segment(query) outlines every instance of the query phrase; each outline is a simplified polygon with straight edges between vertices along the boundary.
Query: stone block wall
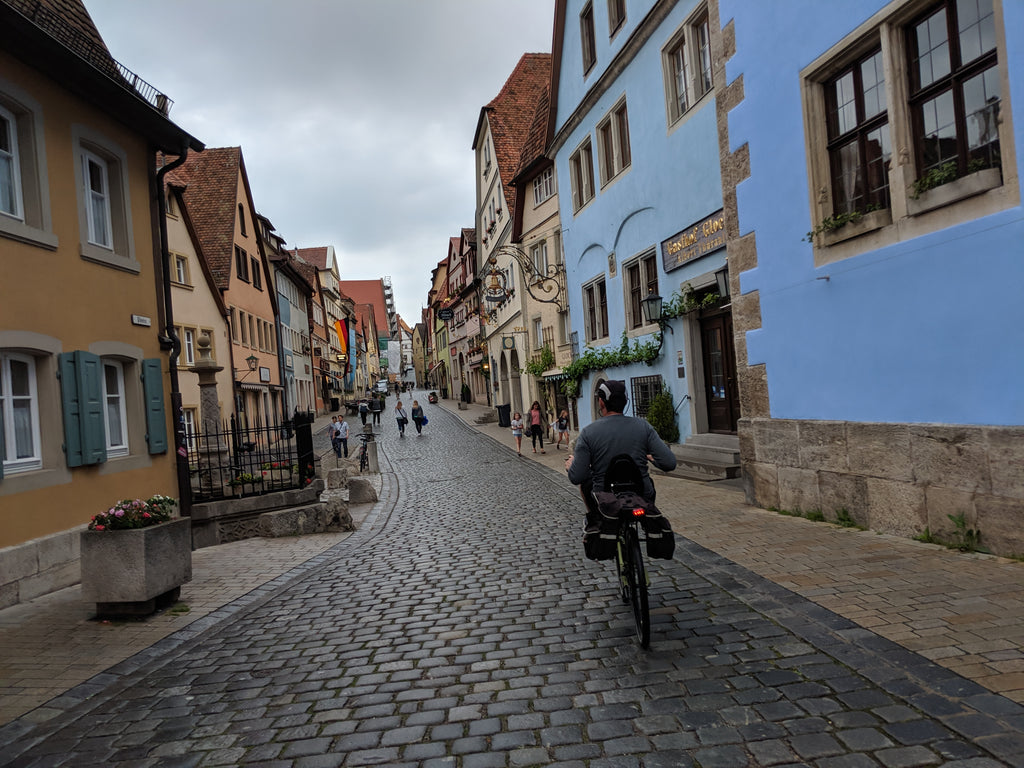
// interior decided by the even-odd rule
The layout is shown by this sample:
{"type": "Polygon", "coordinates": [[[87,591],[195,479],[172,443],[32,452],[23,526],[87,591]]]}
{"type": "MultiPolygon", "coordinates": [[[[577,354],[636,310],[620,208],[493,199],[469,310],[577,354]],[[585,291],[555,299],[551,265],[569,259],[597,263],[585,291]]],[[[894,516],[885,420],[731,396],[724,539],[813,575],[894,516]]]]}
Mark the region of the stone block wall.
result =
{"type": "Polygon", "coordinates": [[[980,531],[982,548],[1004,556],[1024,556],[1024,428],[931,424],[895,424],[744,418],[738,423],[747,502],[760,507],[796,512],[820,511],[832,521],[842,509],[859,525],[877,531],[914,538],[927,530],[939,538],[952,539],[956,528],[949,516],[963,516],[968,528],[980,531]]]}
{"type": "Polygon", "coordinates": [[[80,533],[86,526],[81,526],[74,529],[34,540],[0,550],[0,609],[15,605],[75,584],[80,581],[80,533]]]}

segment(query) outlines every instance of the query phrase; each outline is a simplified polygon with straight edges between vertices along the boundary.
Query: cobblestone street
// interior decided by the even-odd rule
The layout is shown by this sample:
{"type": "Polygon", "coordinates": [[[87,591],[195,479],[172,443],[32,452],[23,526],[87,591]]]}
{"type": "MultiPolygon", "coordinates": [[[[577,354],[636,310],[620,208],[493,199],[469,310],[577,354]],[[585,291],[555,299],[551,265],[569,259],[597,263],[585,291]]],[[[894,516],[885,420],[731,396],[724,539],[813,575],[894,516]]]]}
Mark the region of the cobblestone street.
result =
{"type": "Polygon", "coordinates": [[[582,503],[563,475],[521,458],[438,406],[426,406],[430,424],[419,437],[411,427],[401,440],[389,411],[382,418],[382,499],[357,532],[308,562],[302,578],[292,578],[262,599],[189,630],[186,640],[155,646],[128,675],[90,681],[97,693],[48,722],[29,727],[17,722],[0,731],[2,764],[14,766],[443,766],[481,768],[560,765],[593,768],[787,766],[843,768],[943,765],[964,768],[1024,767],[1024,708],[681,537],[673,561],[649,561],[653,629],[650,651],[638,648],[631,614],[614,589],[614,564],[585,561],[580,540],[582,503]]]}

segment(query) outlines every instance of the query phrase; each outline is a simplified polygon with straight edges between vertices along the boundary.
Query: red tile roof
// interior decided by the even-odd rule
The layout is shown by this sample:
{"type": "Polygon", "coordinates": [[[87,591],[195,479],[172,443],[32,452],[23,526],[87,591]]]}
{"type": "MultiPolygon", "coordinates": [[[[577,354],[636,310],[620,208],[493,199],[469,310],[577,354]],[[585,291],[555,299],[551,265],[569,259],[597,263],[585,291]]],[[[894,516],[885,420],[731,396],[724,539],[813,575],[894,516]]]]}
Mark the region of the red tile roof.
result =
{"type": "Polygon", "coordinates": [[[375,326],[379,336],[389,336],[388,319],[383,282],[379,279],[373,280],[347,280],[339,281],[339,287],[357,304],[368,304],[373,306],[375,326]]]}
{"type": "Polygon", "coordinates": [[[302,248],[298,249],[298,256],[318,269],[328,269],[327,261],[328,247],[324,247],[302,248]]]}
{"type": "Polygon", "coordinates": [[[528,139],[534,122],[538,103],[549,84],[551,73],[551,53],[528,53],[523,56],[499,93],[481,112],[481,123],[486,114],[495,148],[496,159],[508,210],[514,210],[515,190],[511,183],[519,167],[522,150],[528,139]]]}
{"type": "Polygon", "coordinates": [[[189,154],[184,164],[167,174],[168,181],[184,187],[183,198],[199,239],[203,254],[219,289],[226,290],[230,287],[236,217],[239,173],[245,173],[240,146],[221,148],[207,148],[202,152],[189,154]]]}

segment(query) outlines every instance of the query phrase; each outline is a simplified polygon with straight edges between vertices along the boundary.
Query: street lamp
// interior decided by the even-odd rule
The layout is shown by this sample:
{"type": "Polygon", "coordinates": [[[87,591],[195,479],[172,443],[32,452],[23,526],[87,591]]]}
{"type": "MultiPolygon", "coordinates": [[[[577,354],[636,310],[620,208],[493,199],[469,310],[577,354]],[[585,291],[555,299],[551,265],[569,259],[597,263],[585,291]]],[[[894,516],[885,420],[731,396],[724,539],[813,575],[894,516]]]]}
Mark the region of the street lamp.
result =
{"type": "Polygon", "coordinates": [[[674,330],[663,313],[663,298],[653,290],[641,302],[641,308],[643,317],[646,324],[657,323],[659,327],[659,341],[658,348],[655,358],[659,354],[664,342],[664,331],[666,327],[674,334],[674,330]]]}
{"type": "Polygon", "coordinates": [[[254,355],[251,355],[245,359],[250,372],[256,371],[259,363],[259,358],[254,355]]]}

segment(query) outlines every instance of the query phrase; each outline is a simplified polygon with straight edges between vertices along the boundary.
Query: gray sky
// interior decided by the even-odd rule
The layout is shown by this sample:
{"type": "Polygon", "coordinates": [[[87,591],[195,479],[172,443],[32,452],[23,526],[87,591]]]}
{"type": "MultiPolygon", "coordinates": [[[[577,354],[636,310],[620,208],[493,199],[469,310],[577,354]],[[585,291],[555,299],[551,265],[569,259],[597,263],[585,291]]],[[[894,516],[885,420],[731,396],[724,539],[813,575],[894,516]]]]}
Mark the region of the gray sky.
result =
{"type": "Polygon", "coordinates": [[[269,218],[290,247],[335,246],[343,279],[392,278],[398,311],[412,325],[418,322],[433,266],[446,254],[448,239],[474,223],[473,134],[481,107],[495,97],[523,53],[550,52],[555,0],[122,0],[84,0],[113,57],[175,101],[170,118],[210,147],[241,146],[258,212],[269,218]]]}

